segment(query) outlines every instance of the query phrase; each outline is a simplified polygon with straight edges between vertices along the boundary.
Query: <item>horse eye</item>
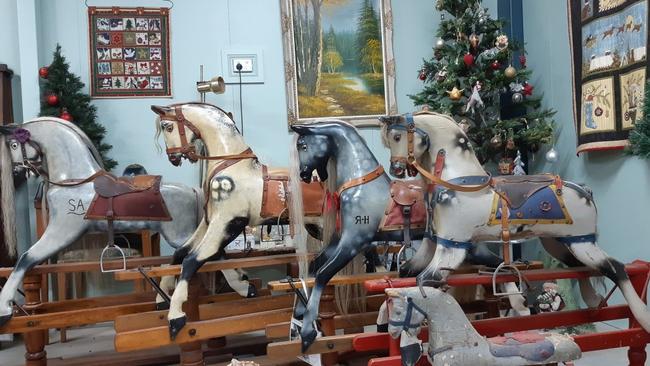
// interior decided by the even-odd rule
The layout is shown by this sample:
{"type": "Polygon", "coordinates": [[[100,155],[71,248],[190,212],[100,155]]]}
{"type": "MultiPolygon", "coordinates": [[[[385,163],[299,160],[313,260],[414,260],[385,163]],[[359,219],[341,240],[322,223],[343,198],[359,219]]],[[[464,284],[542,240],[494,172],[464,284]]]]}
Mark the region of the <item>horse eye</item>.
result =
{"type": "Polygon", "coordinates": [[[18,143],[14,142],[12,142],[10,146],[12,150],[13,148],[15,151],[18,147],[18,143]]]}
{"type": "Polygon", "coordinates": [[[306,144],[303,144],[299,147],[303,150],[301,151],[307,151],[307,146],[306,144]]]}
{"type": "Polygon", "coordinates": [[[165,126],[165,130],[168,132],[172,132],[174,128],[174,125],[172,124],[168,124],[165,126]]]}
{"type": "Polygon", "coordinates": [[[397,134],[393,137],[395,142],[399,142],[401,139],[401,134],[397,134]]]}

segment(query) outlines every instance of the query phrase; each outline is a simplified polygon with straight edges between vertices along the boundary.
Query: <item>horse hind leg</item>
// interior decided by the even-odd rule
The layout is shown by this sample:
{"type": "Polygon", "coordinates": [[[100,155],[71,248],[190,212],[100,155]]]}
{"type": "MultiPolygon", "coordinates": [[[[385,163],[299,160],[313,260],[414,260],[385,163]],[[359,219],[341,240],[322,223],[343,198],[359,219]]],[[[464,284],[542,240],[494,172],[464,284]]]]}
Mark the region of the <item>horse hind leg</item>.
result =
{"type": "Polygon", "coordinates": [[[572,254],[581,262],[590,268],[598,270],[605,276],[617,284],[630,308],[631,312],[644,330],[650,331],[650,314],[645,303],[641,299],[635,290],[628,276],[622,263],[610,257],[600,248],[595,243],[590,241],[584,242],[574,242],[567,245],[572,254]]]}
{"type": "Polygon", "coordinates": [[[436,250],[436,243],[428,237],[424,237],[412,258],[400,266],[400,270],[399,277],[411,277],[416,276],[423,271],[432,260],[436,250]]]}
{"type": "MultiPolygon", "coordinates": [[[[540,238],[543,246],[548,253],[563,264],[570,268],[585,266],[585,264],[578,260],[565,245],[561,244],[556,238],[540,238]]],[[[586,305],[591,308],[595,308],[599,306],[605,298],[596,291],[590,278],[582,278],[578,280],[581,296],[586,305]]]]}
{"type": "Polygon", "coordinates": [[[451,272],[459,267],[466,257],[467,252],[466,248],[447,246],[437,244],[436,250],[432,260],[429,264],[417,277],[417,284],[423,286],[432,281],[434,282],[433,287],[439,287],[443,285],[447,277],[451,272]]]}
{"type": "MultiPolygon", "coordinates": [[[[164,276],[162,277],[159,285],[162,291],[169,296],[174,289],[175,283],[175,275],[170,275],[168,276],[164,276]]],[[[177,265],[181,264],[189,252],[191,248],[188,244],[176,249],[173,255],[172,261],[171,265],[177,265]]],[[[162,294],[157,294],[156,299],[156,310],[168,310],[170,305],[165,300],[161,295],[162,294]]]]}

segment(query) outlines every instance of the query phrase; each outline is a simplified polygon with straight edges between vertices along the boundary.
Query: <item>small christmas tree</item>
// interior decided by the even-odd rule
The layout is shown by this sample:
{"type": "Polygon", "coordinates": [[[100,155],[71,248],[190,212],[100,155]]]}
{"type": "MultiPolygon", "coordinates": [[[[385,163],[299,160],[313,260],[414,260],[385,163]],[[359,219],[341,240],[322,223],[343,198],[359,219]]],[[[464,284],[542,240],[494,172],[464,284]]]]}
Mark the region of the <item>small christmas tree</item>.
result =
{"type": "Polygon", "coordinates": [[[637,155],[643,158],[650,158],[650,103],[646,103],[645,101],[650,101],[650,81],[646,84],[643,108],[643,117],[639,120],[636,121],[634,128],[629,135],[629,139],[630,145],[627,151],[633,155],[637,155]]]}
{"type": "Polygon", "coordinates": [[[531,71],[526,68],[526,58],[524,52],[517,56],[519,69],[513,66],[519,47],[508,39],[503,32],[503,22],[489,18],[487,10],[481,7],[481,0],[436,0],[436,9],[441,12],[442,20],[438,29],[433,58],[425,61],[419,73],[419,78],[426,83],[423,91],[411,97],[416,105],[425,106],[434,111],[451,115],[468,134],[482,163],[492,160],[496,162],[505,158],[511,162],[520,150],[522,155],[538,151],[542,144],[551,143],[553,133],[552,122],[553,110],[540,108],[541,97],[533,96],[533,85],[528,81],[531,71]],[[451,15],[452,19],[445,19],[445,15],[451,15]]]}
{"type": "Polygon", "coordinates": [[[84,85],[80,78],[69,71],[69,66],[61,52],[61,46],[57,45],[52,62],[48,67],[44,67],[39,70],[39,74],[44,81],[41,86],[43,97],[41,104],[40,116],[55,116],[73,122],[84,131],[100,153],[106,170],[110,170],[117,165],[117,162],[106,155],[112,146],[103,142],[106,131],[105,127],[96,121],[97,117],[96,107],[92,105],[90,96],[82,92],[84,85]]]}

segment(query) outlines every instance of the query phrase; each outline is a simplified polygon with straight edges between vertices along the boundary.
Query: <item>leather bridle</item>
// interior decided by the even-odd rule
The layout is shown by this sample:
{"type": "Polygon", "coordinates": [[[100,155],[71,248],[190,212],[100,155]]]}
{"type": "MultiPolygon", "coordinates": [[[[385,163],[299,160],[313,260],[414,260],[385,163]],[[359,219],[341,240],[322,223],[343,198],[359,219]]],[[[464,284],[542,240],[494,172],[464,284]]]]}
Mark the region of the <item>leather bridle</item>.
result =
{"type": "Polygon", "coordinates": [[[428,314],[420,307],[416,304],[411,297],[404,297],[407,304],[405,318],[401,321],[397,321],[389,319],[389,325],[402,328],[402,330],[407,331],[411,329],[417,328],[421,326],[421,323],[411,323],[412,314],[414,310],[422,314],[424,318],[428,320],[428,314]]]}
{"type": "Polygon", "coordinates": [[[427,133],[420,129],[415,127],[415,124],[412,113],[405,114],[406,126],[399,124],[394,124],[388,127],[388,130],[395,129],[405,129],[407,132],[407,157],[391,156],[391,163],[396,162],[406,163],[407,167],[418,172],[433,185],[439,185],[451,190],[462,192],[477,192],[491,186],[492,182],[491,178],[479,185],[459,185],[451,183],[441,178],[442,170],[444,163],[445,153],[444,149],[438,152],[435,164],[435,170],[433,174],[427,170],[418,163],[414,152],[415,148],[414,143],[415,137],[415,133],[422,135],[427,139],[427,146],[425,150],[429,149],[430,140],[427,133]]]}
{"type": "Polygon", "coordinates": [[[11,138],[20,144],[21,156],[22,162],[12,162],[12,166],[25,168],[37,175],[43,174],[42,166],[43,156],[42,150],[39,144],[31,139],[31,134],[27,129],[21,128],[16,128],[11,136],[11,138]],[[36,152],[36,157],[30,160],[27,156],[26,147],[27,145],[31,146],[36,152]]]}
{"type": "Polygon", "coordinates": [[[182,105],[177,105],[174,109],[174,119],[166,119],[167,121],[174,122],[177,124],[181,147],[166,148],[166,152],[169,156],[173,154],[180,154],[192,161],[203,160],[238,160],[252,158],[257,158],[250,148],[240,153],[214,156],[207,156],[201,155],[196,152],[196,148],[192,141],[188,141],[187,136],[186,128],[193,132],[194,136],[193,140],[201,139],[201,135],[199,129],[187,119],[185,117],[182,111],[182,105]]]}

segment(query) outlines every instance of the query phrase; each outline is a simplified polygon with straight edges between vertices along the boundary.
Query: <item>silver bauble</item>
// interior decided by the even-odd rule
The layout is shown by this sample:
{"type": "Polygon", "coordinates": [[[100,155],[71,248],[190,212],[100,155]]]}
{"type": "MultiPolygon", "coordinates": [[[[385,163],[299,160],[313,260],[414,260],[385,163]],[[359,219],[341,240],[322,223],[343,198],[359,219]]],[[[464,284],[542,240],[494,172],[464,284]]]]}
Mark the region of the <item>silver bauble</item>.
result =
{"type": "Polygon", "coordinates": [[[513,93],[512,97],[512,101],[514,104],[518,104],[522,102],[524,98],[522,93],[516,92],[517,93],[513,93]]]}
{"type": "Polygon", "coordinates": [[[440,38],[439,37],[436,41],[435,46],[436,49],[440,49],[444,47],[445,43],[444,39],[440,38]]]}
{"type": "Polygon", "coordinates": [[[547,151],[546,155],[545,156],[546,160],[550,163],[554,163],[558,161],[559,155],[558,157],[558,152],[553,148],[555,147],[551,147],[551,149],[547,151]]]}

